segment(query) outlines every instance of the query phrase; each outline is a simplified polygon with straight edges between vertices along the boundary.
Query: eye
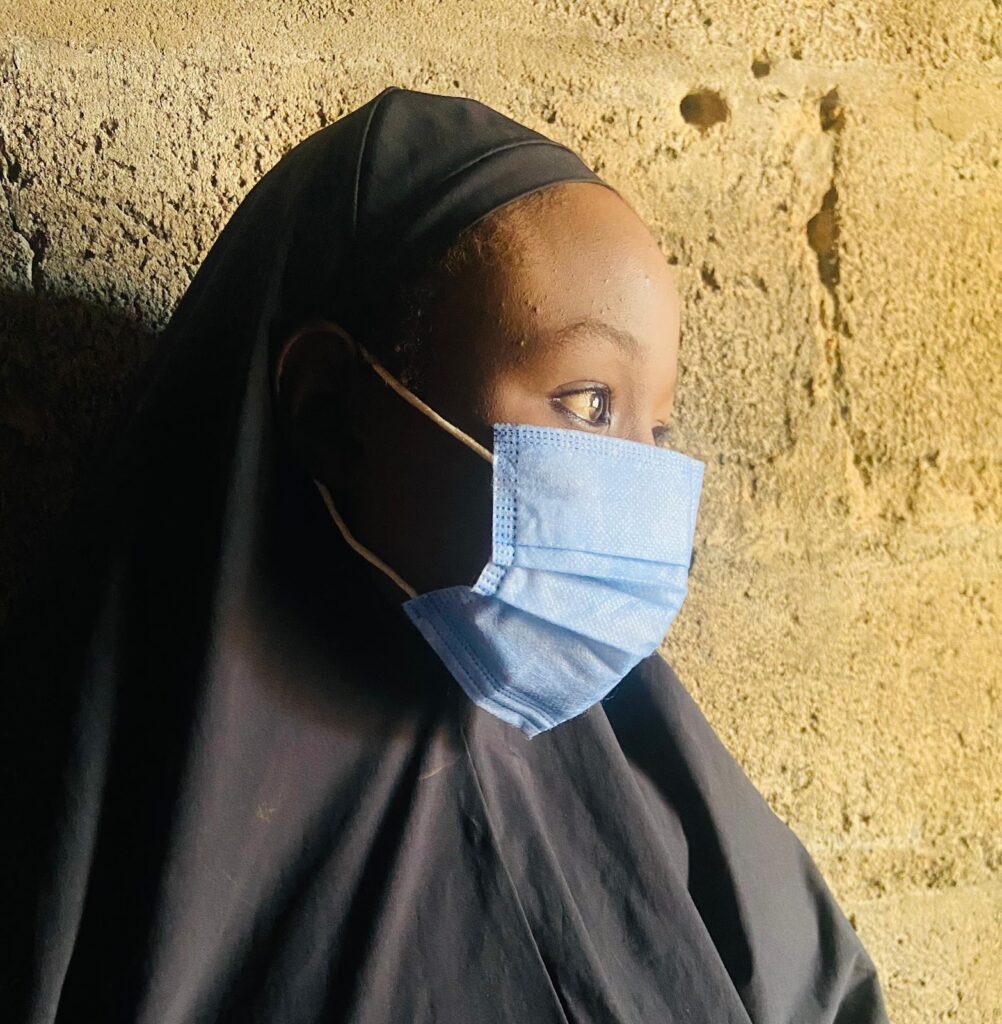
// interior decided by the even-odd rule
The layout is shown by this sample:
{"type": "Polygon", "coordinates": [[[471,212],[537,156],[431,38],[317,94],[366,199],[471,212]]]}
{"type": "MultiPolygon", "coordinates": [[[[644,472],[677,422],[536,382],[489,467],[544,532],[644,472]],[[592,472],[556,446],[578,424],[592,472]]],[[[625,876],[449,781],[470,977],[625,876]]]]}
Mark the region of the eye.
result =
{"type": "Polygon", "coordinates": [[[611,418],[611,394],[607,387],[600,385],[593,385],[586,387],[577,387],[563,391],[551,397],[551,401],[563,413],[578,420],[582,420],[591,426],[607,426],[611,418]]]}

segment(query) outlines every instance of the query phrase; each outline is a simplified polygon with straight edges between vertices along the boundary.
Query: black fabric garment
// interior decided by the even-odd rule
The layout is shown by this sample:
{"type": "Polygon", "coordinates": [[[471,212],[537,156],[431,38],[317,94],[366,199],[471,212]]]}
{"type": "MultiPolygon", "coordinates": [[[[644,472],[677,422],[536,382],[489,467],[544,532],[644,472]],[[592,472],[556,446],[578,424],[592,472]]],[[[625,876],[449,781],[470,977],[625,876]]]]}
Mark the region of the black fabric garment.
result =
{"type": "Polygon", "coordinates": [[[0,653],[4,716],[3,919],[8,951],[0,960],[0,1006],[10,1022],[267,1022],[273,1024],[424,1022],[623,1024],[627,1022],[874,1022],[886,1020],[874,968],[801,844],[756,792],[659,654],[646,658],[600,705],[532,740],[472,705],[405,616],[378,595],[368,566],[342,541],[313,485],[285,450],[277,430],[270,375],[278,343],[312,314],[328,316],[364,338],[367,311],[396,277],[447,246],[460,231],[502,204],[558,181],[601,181],[574,153],[475,101],[391,87],[288,152],[236,209],[166,327],[122,439],[61,546],[11,619],[0,653]]]}

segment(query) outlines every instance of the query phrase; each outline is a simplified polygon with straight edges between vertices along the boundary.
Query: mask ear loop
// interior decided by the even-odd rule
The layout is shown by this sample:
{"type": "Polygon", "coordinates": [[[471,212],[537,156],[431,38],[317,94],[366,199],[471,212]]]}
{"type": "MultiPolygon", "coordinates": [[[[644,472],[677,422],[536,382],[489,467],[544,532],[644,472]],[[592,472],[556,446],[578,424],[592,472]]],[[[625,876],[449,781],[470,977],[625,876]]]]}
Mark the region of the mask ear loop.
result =
{"type": "Polygon", "coordinates": [[[491,464],[494,462],[493,454],[487,449],[444,418],[399,382],[362,346],[357,345],[361,354],[383,380],[401,397],[491,464]]]}
{"type": "MultiPolygon", "coordinates": [[[[320,481],[313,477],[314,483],[318,489],[331,516],[345,541],[358,554],[389,577],[402,591],[412,598],[417,596],[416,590],[405,581],[385,562],[354,538],[345,522],[337,510],[329,489],[320,481]]],[[[292,347],[292,341],[318,326],[312,323],[305,326],[287,341],[281,352],[272,375],[273,394],[276,402],[279,396],[281,375],[286,357],[292,347]]],[[[328,323],[323,326],[335,329],[344,336],[351,337],[337,324],[328,323]]]]}
{"type": "Polygon", "coordinates": [[[385,574],[402,590],[411,598],[417,597],[417,591],[403,580],[390,566],[354,538],[343,519],[338,512],[328,489],[320,480],[313,479],[315,484],[319,490],[330,513],[345,540],[353,550],[385,574]]]}
{"type": "MultiPolygon", "coordinates": [[[[434,410],[401,384],[362,346],[337,324],[329,323],[330,327],[352,340],[363,357],[384,381],[403,398],[492,465],[494,461],[493,454],[473,439],[443,418],[434,410]]],[[[417,591],[410,585],[384,561],[354,538],[345,522],[338,512],[328,488],[314,477],[313,481],[320,492],[330,514],[344,539],[354,551],[386,575],[411,598],[417,597],[417,591]]],[[[273,377],[274,396],[277,400],[282,367],[291,344],[287,343],[280,354],[273,377]]],[[[297,333],[305,333],[311,328],[307,327],[297,333]]]]}
{"type": "MultiPolygon", "coordinates": [[[[362,346],[356,342],[356,346],[363,357],[383,380],[389,386],[400,396],[492,465],[494,461],[493,454],[475,440],[453,425],[399,382],[362,346]]],[[[345,539],[354,550],[387,575],[411,598],[417,597],[417,592],[383,561],[353,538],[343,520],[337,512],[327,488],[316,480],[329,510],[345,539]]]]}

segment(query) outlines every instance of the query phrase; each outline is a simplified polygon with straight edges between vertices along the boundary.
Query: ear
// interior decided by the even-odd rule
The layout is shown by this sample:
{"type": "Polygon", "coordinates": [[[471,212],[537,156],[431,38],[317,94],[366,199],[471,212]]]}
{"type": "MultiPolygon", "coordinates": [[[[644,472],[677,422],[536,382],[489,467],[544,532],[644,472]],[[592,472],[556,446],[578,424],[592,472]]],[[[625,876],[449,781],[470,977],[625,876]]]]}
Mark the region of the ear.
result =
{"type": "Polygon", "coordinates": [[[333,490],[352,488],[357,480],[361,462],[362,440],[363,391],[367,383],[364,362],[353,339],[340,325],[326,320],[314,320],[297,328],[281,345],[273,373],[275,399],[282,431],[295,457],[311,475],[333,490]]]}

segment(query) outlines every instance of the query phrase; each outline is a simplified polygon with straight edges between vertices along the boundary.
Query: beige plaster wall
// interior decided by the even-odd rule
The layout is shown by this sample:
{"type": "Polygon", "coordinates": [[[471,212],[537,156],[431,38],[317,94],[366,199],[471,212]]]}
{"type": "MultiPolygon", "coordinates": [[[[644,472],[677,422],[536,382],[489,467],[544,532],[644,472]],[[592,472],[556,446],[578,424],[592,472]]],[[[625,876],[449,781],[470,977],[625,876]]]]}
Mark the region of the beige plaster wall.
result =
{"type": "Polygon", "coordinates": [[[475,96],[571,146],[629,197],[675,265],[685,301],[681,380],[674,445],[708,462],[690,595],[664,650],[733,752],[815,856],[878,964],[895,1022],[1002,1021],[1002,453],[1002,11],[997,0],[847,0],[843,2],[756,0],[334,2],[76,3],[0,0],[0,590],[5,595],[26,574],[46,528],[76,486],[91,442],[230,213],[255,180],[298,140],[390,85],[475,96]]]}

